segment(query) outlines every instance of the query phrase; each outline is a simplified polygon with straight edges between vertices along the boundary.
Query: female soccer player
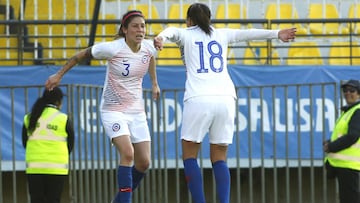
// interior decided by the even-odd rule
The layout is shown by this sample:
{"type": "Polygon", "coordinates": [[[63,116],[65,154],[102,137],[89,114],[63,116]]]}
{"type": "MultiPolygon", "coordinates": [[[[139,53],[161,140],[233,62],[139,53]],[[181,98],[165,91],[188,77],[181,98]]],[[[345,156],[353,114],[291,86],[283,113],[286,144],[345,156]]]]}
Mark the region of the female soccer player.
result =
{"type": "Polygon", "coordinates": [[[118,168],[118,192],[112,203],[130,203],[132,192],[138,185],[144,176],[150,164],[150,136],[145,113],[142,94],[142,81],[145,74],[149,71],[152,84],[153,98],[157,99],[160,92],[156,75],[156,67],[155,58],[156,50],[153,45],[149,40],[144,40],[145,34],[145,20],[143,15],[140,11],[132,10],[123,15],[117,38],[113,41],[100,43],[81,51],[74,56],[55,74],[49,77],[45,84],[46,88],[50,90],[59,84],[63,75],[80,61],[94,58],[108,60],[106,76],[102,98],[101,107],[101,116],[103,125],[107,134],[117,149],[120,155],[120,162],[118,168]]]}
{"type": "Polygon", "coordinates": [[[187,77],[184,98],[184,105],[181,137],[184,168],[186,178],[190,192],[195,203],[205,203],[205,198],[203,188],[201,173],[197,160],[198,152],[202,141],[206,133],[209,132],[210,152],[210,157],[215,177],[218,197],[221,203],[228,203],[230,200],[230,174],[226,161],[228,145],[232,143],[234,129],[235,107],[236,95],[234,85],[228,73],[227,66],[227,56],[228,44],[230,43],[248,40],[271,39],[280,39],[285,42],[294,39],[296,30],[295,28],[279,30],[249,29],[250,30],[230,29],[216,29],[212,27],[210,22],[211,12],[207,5],[200,3],[194,3],[188,8],[186,22],[188,28],[180,28],[170,27],[161,32],[154,40],[155,48],[161,50],[165,41],[175,42],[179,45],[187,71],[187,77]]]}

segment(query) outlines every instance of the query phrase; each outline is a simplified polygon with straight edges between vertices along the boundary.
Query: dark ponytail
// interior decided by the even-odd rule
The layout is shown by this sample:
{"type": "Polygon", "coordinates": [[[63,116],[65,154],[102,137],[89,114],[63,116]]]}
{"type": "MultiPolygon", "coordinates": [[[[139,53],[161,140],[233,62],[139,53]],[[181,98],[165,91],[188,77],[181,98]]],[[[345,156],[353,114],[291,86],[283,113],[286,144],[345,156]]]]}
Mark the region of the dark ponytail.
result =
{"type": "Polygon", "coordinates": [[[212,31],[211,22],[210,20],[211,16],[211,12],[209,8],[206,4],[200,3],[193,3],[188,9],[187,14],[187,18],[190,18],[194,25],[198,25],[207,35],[211,35],[212,31]]]}
{"type": "Polygon", "coordinates": [[[34,104],[31,111],[29,118],[29,125],[28,130],[31,132],[35,130],[37,122],[43,111],[46,106],[46,103],[43,97],[41,97],[37,99],[37,100],[34,104]]]}
{"type": "Polygon", "coordinates": [[[60,106],[61,103],[64,95],[59,87],[56,87],[52,89],[54,90],[48,91],[50,90],[44,90],[42,97],[38,98],[32,107],[31,112],[29,116],[29,125],[28,130],[31,132],[35,130],[37,123],[37,122],[41,115],[43,111],[49,104],[55,106],[60,106]]]}

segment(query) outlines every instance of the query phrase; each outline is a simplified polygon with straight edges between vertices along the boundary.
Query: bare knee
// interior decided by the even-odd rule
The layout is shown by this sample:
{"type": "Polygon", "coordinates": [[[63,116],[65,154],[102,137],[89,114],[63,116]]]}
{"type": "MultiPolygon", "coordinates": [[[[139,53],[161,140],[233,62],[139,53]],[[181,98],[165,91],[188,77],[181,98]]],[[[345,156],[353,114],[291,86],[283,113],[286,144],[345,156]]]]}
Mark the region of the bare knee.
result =
{"type": "Polygon", "coordinates": [[[128,165],[131,165],[133,163],[134,159],[134,153],[132,149],[128,149],[130,150],[122,151],[120,153],[120,163],[128,165]]]}
{"type": "Polygon", "coordinates": [[[130,137],[131,136],[125,135],[117,137],[116,137],[112,139],[113,144],[115,145],[120,155],[120,164],[122,165],[131,166],[134,160],[134,149],[131,142],[130,137]]]}
{"type": "Polygon", "coordinates": [[[145,172],[150,166],[150,160],[143,160],[143,161],[139,163],[135,163],[135,166],[138,171],[145,172]]]}
{"type": "Polygon", "coordinates": [[[145,153],[146,154],[140,153],[142,154],[135,154],[135,166],[138,171],[145,172],[150,166],[150,158],[149,154],[145,153]]]}
{"type": "Polygon", "coordinates": [[[142,172],[145,172],[150,166],[150,142],[140,142],[142,143],[138,143],[134,144],[135,155],[135,159],[134,160],[136,169],[142,172]]]}

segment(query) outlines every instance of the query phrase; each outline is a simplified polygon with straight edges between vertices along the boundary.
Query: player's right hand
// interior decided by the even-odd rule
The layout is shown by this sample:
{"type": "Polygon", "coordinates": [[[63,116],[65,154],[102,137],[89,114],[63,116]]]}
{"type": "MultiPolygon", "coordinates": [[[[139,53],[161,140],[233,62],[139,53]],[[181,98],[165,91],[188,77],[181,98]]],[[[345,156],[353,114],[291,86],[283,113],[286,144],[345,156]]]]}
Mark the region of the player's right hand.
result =
{"type": "Polygon", "coordinates": [[[57,74],[54,74],[50,76],[49,77],[45,84],[45,88],[50,91],[54,89],[53,88],[59,85],[61,80],[61,76],[57,74]]]}

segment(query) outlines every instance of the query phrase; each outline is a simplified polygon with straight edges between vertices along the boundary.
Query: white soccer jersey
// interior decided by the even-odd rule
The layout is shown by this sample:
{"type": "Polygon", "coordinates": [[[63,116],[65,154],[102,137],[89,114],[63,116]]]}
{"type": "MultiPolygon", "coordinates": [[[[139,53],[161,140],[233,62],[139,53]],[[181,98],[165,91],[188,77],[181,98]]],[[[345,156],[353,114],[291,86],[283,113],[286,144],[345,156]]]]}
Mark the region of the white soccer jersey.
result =
{"type": "Polygon", "coordinates": [[[167,28],[158,35],[169,41],[174,42],[178,44],[187,70],[186,91],[185,90],[184,100],[195,96],[226,95],[230,95],[236,98],[235,88],[228,73],[228,68],[224,65],[227,64],[227,56],[228,44],[231,43],[241,41],[261,39],[269,39],[278,38],[278,30],[251,29],[247,30],[231,29],[226,28],[222,29],[213,29],[211,36],[206,34],[197,26],[186,28],[179,28],[171,27],[167,28]]]}
{"type": "Polygon", "coordinates": [[[151,57],[152,57],[156,54],[156,50],[153,45],[153,42],[149,40],[144,40],[141,44],[141,49],[136,53],[132,52],[126,43],[124,38],[122,38],[109,42],[104,42],[96,44],[92,47],[92,56],[97,59],[106,59],[108,61],[101,104],[101,110],[106,111],[118,111],[128,113],[134,113],[143,112],[144,110],[142,86],[143,76],[147,73],[149,66],[151,57]]]}

